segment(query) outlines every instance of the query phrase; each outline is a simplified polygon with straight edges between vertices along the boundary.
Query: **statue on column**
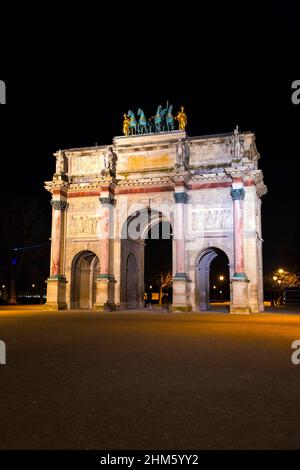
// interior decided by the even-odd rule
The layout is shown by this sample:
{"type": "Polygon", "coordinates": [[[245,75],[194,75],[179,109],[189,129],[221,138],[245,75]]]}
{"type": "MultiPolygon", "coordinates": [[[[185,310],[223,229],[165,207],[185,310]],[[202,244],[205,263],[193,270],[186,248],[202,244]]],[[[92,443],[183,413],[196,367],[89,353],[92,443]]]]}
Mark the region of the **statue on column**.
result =
{"type": "Polygon", "coordinates": [[[185,107],[181,106],[181,112],[180,110],[175,118],[178,121],[179,125],[179,130],[185,130],[185,129],[187,125],[187,116],[184,110],[184,108],[185,107]]]}
{"type": "Polygon", "coordinates": [[[188,168],[188,164],[189,156],[188,148],[185,141],[184,141],[180,138],[177,143],[176,146],[176,168],[182,169],[186,169],[188,168]]]}
{"type": "Polygon", "coordinates": [[[64,154],[62,150],[60,150],[55,154],[56,158],[56,174],[60,174],[65,173],[65,161],[64,154]]]}
{"type": "Polygon", "coordinates": [[[113,151],[113,147],[109,147],[108,150],[104,156],[104,164],[105,168],[102,173],[105,176],[110,176],[115,177],[116,175],[116,168],[117,156],[115,152],[113,151]]]}
{"type": "Polygon", "coordinates": [[[240,160],[244,155],[244,137],[241,135],[239,133],[238,125],[237,125],[232,136],[231,137],[230,141],[231,151],[231,155],[233,160],[240,160]]]}

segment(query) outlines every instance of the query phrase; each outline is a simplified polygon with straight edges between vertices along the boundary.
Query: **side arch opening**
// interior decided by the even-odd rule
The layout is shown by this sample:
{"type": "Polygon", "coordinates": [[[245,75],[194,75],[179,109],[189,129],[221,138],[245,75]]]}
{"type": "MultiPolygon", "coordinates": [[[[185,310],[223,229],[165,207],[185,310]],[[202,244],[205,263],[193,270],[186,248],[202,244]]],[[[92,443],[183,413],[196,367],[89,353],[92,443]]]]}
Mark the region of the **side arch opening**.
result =
{"type": "Polygon", "coordinates": [[[214,247],[210,247],[202,251],[199,256],[196,267],[196,302],[198,305],[200,311],[208,311],[212,309],[223,311],[228,311],[228,304],[230,300],[230,279],[229,260],[227,254],[221,249],[214,247]]]}
{"type": "Polygon", "coordinates": [[[98,256],[93,251],[82,251],[75,256],[72,263],[72,277],[71,300],[71,308],[76,309],[91,309],[96,301],[96,279],[100,272],[100,264],[98,256]]]}

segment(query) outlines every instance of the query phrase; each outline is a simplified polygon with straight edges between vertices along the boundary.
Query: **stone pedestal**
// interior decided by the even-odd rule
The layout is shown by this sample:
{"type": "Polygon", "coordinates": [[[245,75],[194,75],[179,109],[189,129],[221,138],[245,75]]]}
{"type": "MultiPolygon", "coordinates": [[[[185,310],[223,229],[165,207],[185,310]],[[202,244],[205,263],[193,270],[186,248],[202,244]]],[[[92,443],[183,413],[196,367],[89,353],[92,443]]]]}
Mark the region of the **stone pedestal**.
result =
{"type": "Polygon", "coordinates": [[[93,306],[93,310],[102,311],[111,311],[116,309],[116,306],[114,302],[114,292],[115,280],[112,276],[104,275],[100,275],[96,281],[96,301],[93,306]]]}
{"type": "Polygon", "coordinates": [[[241,278],[241,279],[233,277],[231,281],[232,287],[232,301],[230,307],[230,313],[235,314],[247,314],[251,313],[249,305],[249,294],[248,290],[249,286],[249,281],[241,278]]]}
{"type": "Polygon", "coordinates": [[[192,310],[191,304],[187,303],[187,283],[188,281],[186,273],[177,273],[173,279],[173,296],[172,311],[181,311],[186,312],[192,310]]]}
{"type": "Polygon", "coordinates": [[[238,181],[237,186],[231,189],[231,194],[233,201],[234,231],[234,275],[231,281],[232,283],[232,301],[230,305],[230,313],[243,313],[247,314],[251,312],[249,304],[249,281],[245,273],[244,262],[244,206],[245,190],[240,181],[238,181]]]}
{"type": "Polygon", "coordinates": [[[66,288],[67,280],[62,276],[52,277],[48,278],[47,283],[47,302],[44,307],[49,310],[60,310],[67,309],[66,298],[66,288]]]}

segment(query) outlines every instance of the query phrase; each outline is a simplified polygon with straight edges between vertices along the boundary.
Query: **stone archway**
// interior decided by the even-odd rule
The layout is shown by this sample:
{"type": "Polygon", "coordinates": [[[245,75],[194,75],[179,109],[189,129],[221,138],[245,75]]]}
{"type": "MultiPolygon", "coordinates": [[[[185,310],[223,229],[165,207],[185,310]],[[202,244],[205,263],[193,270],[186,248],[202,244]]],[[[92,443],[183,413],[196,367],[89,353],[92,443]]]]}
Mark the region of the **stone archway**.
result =
{"type": "Polygon", "coordinates": [[[82,251],[74,257],[72,265],[72,281],[71,304],[71,308],[78,309],[91,309],[96,301],[96,279],[100,272],[100,266],[99,259],[95,253],[91,251],[82,251]]]}
{"type": "Polygon", "coordinates": [[[144,308],[144,293],[145,289],[144,280],[144,268],[145,270],[144,258],[145,240],[149,235],[149,231],[151,231],[151,237],[159,239],[160,235],[158,228],[161,222],[168,222],[170,226],[169,235],[171,237],[172,229],[171,223],[167,216],[158,210],[145,207],[135,212],[129,216],[122,227],[121,248],[121,278],[120,300],[121,308],[144,308]],[[134,292],[128,292],[132,286],[136,286],[134,292]]]}
{"type": "Polygon", "coordinates": [[[198,306],[200,311],[208,311],[210,307],[209,303],[210,301],[210,267],[212,262],[218,255],[222,254],[226,257],[228,269],[227,272],[228,280],[229,278],[229,262],[228,255],[222,250],[218,248],[214,247],[209,247],[202,251],[199,256],[196,266],[196,303],[198,306]]]}

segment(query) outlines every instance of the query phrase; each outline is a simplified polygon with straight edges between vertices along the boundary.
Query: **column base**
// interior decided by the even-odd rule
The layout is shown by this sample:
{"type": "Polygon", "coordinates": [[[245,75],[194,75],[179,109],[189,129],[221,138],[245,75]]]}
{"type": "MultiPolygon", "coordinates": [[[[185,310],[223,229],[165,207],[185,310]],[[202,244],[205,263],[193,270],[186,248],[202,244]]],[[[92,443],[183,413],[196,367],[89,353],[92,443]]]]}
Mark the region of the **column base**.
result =
{"type": "Polygon", "coordinates": [[[172,304],[171,307],[171,311],[174,312],[188,312],[192,311],[192,306],[189,304],[172,304]]]}
{"type": "Polygon", "coordinates": [[[98,311],[110,311],[115,310],[116,306],[114,300],[114,290],[115,282],[114,276],[107,274],[101,274],[96,280],[96,302],[93,306],[93,310],[98,311]]]}
{"type": "Polygon", "coordinates": [[[64,276],[52,276],[47,279],[47,301],[45,305],[45,309],[50,310],[62,310],[67,309],[66,298],[66,284],[67,282],[64,276]]]}
{"type": "Polygon", "coordinates": [[[66,303],[62,302],[58,303],[59,302],[46,302],[46,304],[44,306],[45,310],[53,311],[60,310],[66,310],[68,308],[66,303]]]}
{"type": "Polygon", "coordinates": [[[264,309],[258,304],[253,304],[251,303],[250,305],[251,313],[260,313],[264,311],[264,309]]]}
{"type": "Polygon", "coordinates": [[[232,314],[249,314],[251,313],[251,309],[249,307],[245,306],[234,306],[230,305],[229,313],[232,314]]]}
{"type": "Polygon", "coordinates": [[[107,312],[115,311],[117,308],[116,309],[116,304],[112,303],[105,302],[107,303],[103,304],[94,303],[93,308],[94,311],[107,312]]]}
{"type": "Polygon", "coordinates": [[[187,295],[187,282],[190,282],[186,273],[176,273],[173,279],[173,302],[171,308],[172,312],[187,312],[192,310],[192,307],[188,300],[187,295]]]}
{"type": "Polygon", "coordinates": [[[234,275],[231,281],[232,287],[232,301],[230,305],[229,312],[231,314],[251,314],[251,309],[249,303],[249,295],[248,291],[249,281],[244,273],[238,273],[239,276],[234,275]]]}

